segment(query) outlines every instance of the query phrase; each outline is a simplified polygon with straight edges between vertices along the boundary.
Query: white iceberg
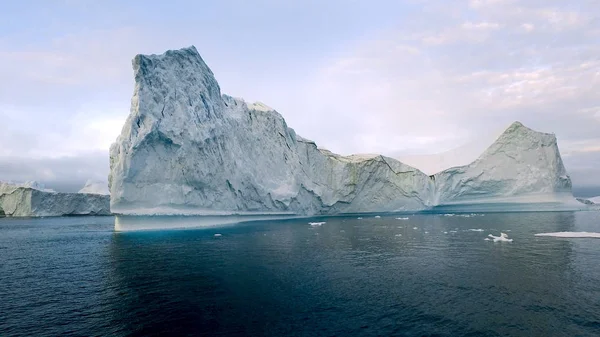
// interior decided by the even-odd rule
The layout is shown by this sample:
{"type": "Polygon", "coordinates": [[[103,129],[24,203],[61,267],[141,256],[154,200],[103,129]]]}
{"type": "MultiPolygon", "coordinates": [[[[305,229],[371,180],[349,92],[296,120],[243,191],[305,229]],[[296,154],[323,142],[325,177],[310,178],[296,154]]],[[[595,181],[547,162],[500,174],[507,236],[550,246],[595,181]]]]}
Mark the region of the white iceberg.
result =
{"type": "Polygon", "coordinates": [[[100,195],[73,193],[61,193],[46,189],[42,184],[31,182],[18,184],[0,182],[0,215],[12,217],[30,217],[53,216],[76,215],[110,215],[109,202],[109,197],[100,195]]]}
{"type": "Polygon", "coordinates": [[[277,111],[261,103],[248,103],[241,99],[221,94],[219,85],[194,46],[157,55],[137,55],[133,61],[135,85],[130,114],[116,142],[111,146],[109,184],[112,211],[119,214],[161,214],[238,215],[242,214],[301,215],[418,211],[458,207],[475,210],[509,210],[529,205],[535,208],[574,209],[571,191],[571,182],[563,166],[554,135],[536,132],[517,122],[511,125],[479,158],[469,165],[452,168],[430,176],[413,167],[383,155],[337,155],[296,134],[277,111]]]}
{"type": "Polygon", "coordinates": [[[509,239],[507,234],[505,233],[501,233],[500,236],[495,236],[491,234],[490,234],[487,236],[493,240],[493,242],[512,242],[513,240],[514,239],[509,239]]]}
{"type": "Polygon", "coordinates": [[[600,233],[596,232],[552,232],[550,233],[539,233],[534,235],[537,236],[552,237],[567,238],[600,238],[600,233]]]}

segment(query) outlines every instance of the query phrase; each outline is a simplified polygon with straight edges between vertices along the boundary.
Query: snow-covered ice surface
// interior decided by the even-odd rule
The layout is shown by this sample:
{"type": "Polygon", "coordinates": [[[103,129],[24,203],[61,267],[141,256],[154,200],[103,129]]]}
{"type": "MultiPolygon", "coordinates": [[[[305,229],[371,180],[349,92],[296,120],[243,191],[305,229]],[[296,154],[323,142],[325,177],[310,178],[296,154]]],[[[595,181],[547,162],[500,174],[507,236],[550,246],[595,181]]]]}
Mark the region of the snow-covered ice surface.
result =
{"type": "Polygon", "coordinates": [[[100,195],[75,193],[61,193],[46,189],[40,184],[28,182],[24,184],[0,183],[0,210],[5,216],[16,217],[31,217],[52,216],[75,215],[110,215],[109,204],[109,197],[100,195]]]}
{"type": "Polygon", "coordinates": [[[567,238],[600,238],[600,233],[594,232],[554,232],[552,233],[539,233],[534,235],[537,236],[552,237],[567,238]]]}
{"type": "Polygon", "coordinates": [[[596,197],[595,197],[590,198],[586,199],[596,204],[600,204],[600,196],[598,196],[596,197]]]}
{"type": "Polygon", "coordinates": [[[88,180],[84,186],[78,193],[93,194],[105,195],[109,195],[108,184],[107,182],[102,182],[90,180],[88,180]]]}
{"type": "Polygon", "coordinates": [[[451,168],[431,176],[389,157],[378,155],[337,155],[296,134],[278,112],[262,103],[248,103],[241,99],[221,94],[217,80],[194,46],[157,55],[137,55],[133,61],[135,85],[130,114],[117,140],[111,147],[109,181],[112,211],[119,214],[189,214],[204,215],[227,214],[265,214],[332,215],[350,213],[379,213],[432,210],[437,212],[521,210],[528,207],[534,210],[564,210],[584,207],[571,196],[571,183],[562,163],[554,135],[532,131],[516,121],[474,162],[465,166],[451,168]]]}

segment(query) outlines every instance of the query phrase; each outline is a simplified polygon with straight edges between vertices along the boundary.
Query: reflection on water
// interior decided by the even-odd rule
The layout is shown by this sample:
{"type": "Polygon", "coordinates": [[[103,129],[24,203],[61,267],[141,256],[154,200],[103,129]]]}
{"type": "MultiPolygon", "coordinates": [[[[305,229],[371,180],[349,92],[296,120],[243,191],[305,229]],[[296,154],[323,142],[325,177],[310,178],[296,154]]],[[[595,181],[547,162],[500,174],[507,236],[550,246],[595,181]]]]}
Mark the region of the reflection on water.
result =
{"type": "Polygon", "coordinates": [[[6,262],[0,265],[0,335],[31,335],[52,336],[67,333],[79,335],[276,335],[365,335],[516,336],[595,335],[600,328],[600,274],[598,241],[591,239],[563,239],[535,237],[534,233],[562,231],[600,231],[600,212],[560,213],[502,213],[471,217],[432,215],[411,215],[408,220],[398,220],[393,217],[341,217],[316,219],[327,222],[321,226],[310,226],[307,219],[247,223],[190,230],[170,230],[115,232],[110,221],[95,222],[81,218],[27,220],[20,223],[0,220],[0,253],[6,262]],[[509,243],[483,241],[487,234],[507,233],[514,241],[509,243]]]}

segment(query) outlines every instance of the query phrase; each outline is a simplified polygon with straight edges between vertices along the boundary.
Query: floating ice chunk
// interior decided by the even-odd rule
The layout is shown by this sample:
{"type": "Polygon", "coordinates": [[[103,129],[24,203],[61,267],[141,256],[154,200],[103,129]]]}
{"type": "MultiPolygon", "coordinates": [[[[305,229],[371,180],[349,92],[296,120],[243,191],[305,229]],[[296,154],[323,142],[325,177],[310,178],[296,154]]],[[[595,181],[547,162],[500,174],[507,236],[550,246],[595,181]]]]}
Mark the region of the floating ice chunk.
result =
{"type": "Polygon", "coordinates": [[[375,216],[375,218],[381,218],[381,216],[375,216]]]}
{"type": "Polygon", "coordinates": [[[214,237],[220,237],[223,235],[221,234],[218,233],[214,234],[214,237]]]}
{"type": "Polygon", "coordinates": [[[394,219],[398,220],[409,220],[409,218],[407,217],[399,217],[394,219]]]}
{"type": "Polygon", "coordinates": [[[403,234],[397,234],[394,236],[399,237],[403,236],[401,235],[403,234]]]}
{"type": "Polygon", "coordinates": [[[491,239],[490,238],[486,238],[483,240],[487,241],[491,241],[491,239]]]}
{"type": "Polygon", "coordinates": [[[413,227],[413,230],[417,230],[419,228],[417,227],[413,227]]]}
{"type": "Polygon", "coordinates": [[[452,230],[448,232],[452,233],[457,233],[457,231],[455,230],[452,230]]]}
{"type": "Polygon", "coordinates": [[[491,234],[488,235],[488,237],[493,239],[493,242],[512,242],[513,240],[514,239],[509,239],[506,233],[501,233],[500,236],[495,236],[491,234]]]}
{"type": "Polygon", "coordinates": [[[455,216],[455,214],[444,214],[444,216],[449,217],[455,216]]]}
{"type": "Polygon", "coordinates": [[[448,232],[446,231],[442,232],[445,234],[448,234],[448,232]]]}
{"type": "Polygon", "coordinates": [[[552,233],[539,233],[534,235],[537,236],[559,237],[563,238],[600,238],[600,233],[594,232],[554,232],[552,233]]]}
{"type": "Polygon", "coordinates": [[[478,232],[482,232],[485,230],[481,229],[468,229],[468,231],[478,232]]]}
{"type": "Polygon", "coordinates": [[[321,226],[327,222],[309,222],[308,224],[312,226],[321,226]]]}
{"type": "Polygon", "coordinates": [[[358,217],[357,219],[362,220],[363,218],[362,217],[358,217]]]}
{"type": "Polygon", "coordinates": [[[425,230],[425,234],[428,234],[430,232],[426,231],[425,230]]]}

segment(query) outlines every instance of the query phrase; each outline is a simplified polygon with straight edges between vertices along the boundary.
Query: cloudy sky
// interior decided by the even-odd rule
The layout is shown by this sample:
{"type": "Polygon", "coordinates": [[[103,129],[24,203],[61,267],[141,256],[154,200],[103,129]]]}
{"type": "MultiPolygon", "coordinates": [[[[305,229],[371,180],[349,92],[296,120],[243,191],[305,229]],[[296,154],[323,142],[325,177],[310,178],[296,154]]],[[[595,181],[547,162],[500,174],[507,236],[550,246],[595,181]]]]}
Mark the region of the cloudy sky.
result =
{"type": "Polygon", "coordinates": [[[108,171],[108,147],[116,138],[128,113],[133,86],[131,59],[138,53],[161,53],[166,50],[195,45],[217,77],[223,92],[252,101],[261,101],[278,110],[298,133],[337,153],[429,154],[446,151],[505,127],[516,119],[537,130],[556,133],[566,165],[577,187],[600,187],[600,0],[559,0],[372,0],[368,1],[334,0],[281,1],[273,0],[156,1],[78,0],[3,1],[0,7],[0,89],[0,180],[39,180],[58,190],[71,191],[79,189],[88,178],[105,181],[108,171]]]}

